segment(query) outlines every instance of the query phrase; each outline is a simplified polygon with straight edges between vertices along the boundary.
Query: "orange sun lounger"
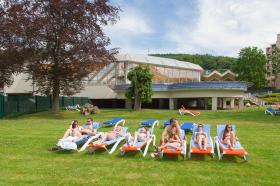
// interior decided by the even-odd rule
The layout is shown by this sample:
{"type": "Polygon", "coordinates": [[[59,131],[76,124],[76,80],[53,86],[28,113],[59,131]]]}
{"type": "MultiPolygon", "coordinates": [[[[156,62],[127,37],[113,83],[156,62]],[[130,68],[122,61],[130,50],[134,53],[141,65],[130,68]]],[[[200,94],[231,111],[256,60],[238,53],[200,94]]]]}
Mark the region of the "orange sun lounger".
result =
{"type": "MultiPolygon", "coordinates": [[[[217,125],[217,135],[219,135],[215,137],[215,143],[217,150],[219,160],[221,160],[224,154],[225,155],[242,156],[246,162],[248,159],[248,154],[246,150],[244,149],[239,141],[239,139],[233,147],[233,149],[230,149],[221,141],[224,129],[225,129],[225,125],[217,125]]],[[[232,125],[234,133],[235,131],[236,133],[236,129],[235,125],[232,125]]]]}
{"type": "Polygon", "coordinates": [[[203,150],[199,149],[198,144],[197,145],[194,141],[195,134],[198,130],[198,126],[197,124],[193,124],[193,132],[192,137],[190,141],[190,147],[189,154],[189,158],[191,158],[191,155],[194,154],[209,154],[213,160],[214,158],[214,148],[213,141],[210,135],[210,125],[206,124],[203,125],[203,133],[204,131],[207,135],[208,142],[206,150],[203,150]]]}

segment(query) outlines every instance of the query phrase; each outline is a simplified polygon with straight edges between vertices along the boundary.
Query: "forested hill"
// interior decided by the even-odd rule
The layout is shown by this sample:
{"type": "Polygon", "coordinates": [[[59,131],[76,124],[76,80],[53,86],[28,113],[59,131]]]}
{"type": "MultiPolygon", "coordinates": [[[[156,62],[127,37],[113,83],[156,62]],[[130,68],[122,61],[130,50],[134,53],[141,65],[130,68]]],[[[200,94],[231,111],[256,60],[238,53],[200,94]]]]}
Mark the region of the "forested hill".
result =
{"type": "Polygon", "coordinates": [[[228,69],[232,69],[235,62],[236,62],[236,58],[229,57],[223,56],[214,56],[207,54],[202,55],[196,54],[151,54],[151,56],[155,56],[169,58],[176,59],[182,61],[186,61],[200,65],[203,69],[208,70],[213,70],[228,69]]]}

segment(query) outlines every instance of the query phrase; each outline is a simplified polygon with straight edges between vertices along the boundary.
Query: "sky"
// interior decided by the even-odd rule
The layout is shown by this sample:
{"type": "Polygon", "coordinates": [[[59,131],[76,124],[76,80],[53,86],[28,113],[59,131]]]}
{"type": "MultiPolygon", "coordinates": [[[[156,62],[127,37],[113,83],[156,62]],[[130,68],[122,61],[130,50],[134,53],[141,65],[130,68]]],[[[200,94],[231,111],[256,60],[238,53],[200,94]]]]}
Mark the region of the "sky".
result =
{"type": "Polygon", "coordinates": [[[241,48],[249,46],[256,46],[264,50],[271,44],[276,42],[277,34],[280,33],[280,1],[276,0],[110,0],[111,4],[120,6],[122,10],[119,15],[120,19],[116,24],[108,26],[104,29],[105,33],[111,38],[111,48],[119,48],[120,53],[144,54],[165,53],[172,53],[207,54],[237,57],[241,48]]]}

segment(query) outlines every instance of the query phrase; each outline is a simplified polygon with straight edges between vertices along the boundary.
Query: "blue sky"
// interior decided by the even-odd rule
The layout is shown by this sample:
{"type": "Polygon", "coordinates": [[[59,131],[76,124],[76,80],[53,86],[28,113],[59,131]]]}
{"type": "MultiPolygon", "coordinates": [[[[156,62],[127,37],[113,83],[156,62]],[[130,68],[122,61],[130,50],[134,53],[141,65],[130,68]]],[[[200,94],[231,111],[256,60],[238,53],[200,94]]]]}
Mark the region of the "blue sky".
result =
{"type": "Polygon", "coordinates": [[[111,47],[119,47],[121,53],[145,54],[150,53],[192,53],[220,55],[237,56],[240,49],[246,46],[257,46],[264,49],[272,43],[275,43],[277,33],[280,33],[280,1],[270,0],[188,0],[111,0],[112,4],[121,6],[122,11],[120,14],[120,20],[114,25],[105,28],[105,32],[111,39],[111,47]]]}

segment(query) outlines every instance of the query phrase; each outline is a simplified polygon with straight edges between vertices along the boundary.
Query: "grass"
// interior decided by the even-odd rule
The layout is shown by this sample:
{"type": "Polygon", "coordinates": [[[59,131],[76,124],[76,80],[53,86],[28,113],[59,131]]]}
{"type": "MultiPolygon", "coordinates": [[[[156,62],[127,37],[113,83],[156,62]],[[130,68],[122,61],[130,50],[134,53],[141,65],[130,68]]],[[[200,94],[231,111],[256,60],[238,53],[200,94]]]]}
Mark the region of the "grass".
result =
{"type": "MultiPolygon", "coordinates": [[[[203,111],[199,117],[179,116],[176,111],[160,110],[144,110],[140,112],[133,112],[126,110],[104,110],[99,114],[92,117],[99,122],[118,116],[125,118],[130,131],[135,131],[140,121],[151,118],[159,119],[161,124],[166,118],[177,117],[180,122],[191,121],[212,124],[211,133],[213,138],[216,133],[216,124],[229,122],[237,125],[237,135],[250,156],[249,162],[245,162],[239,157],[225,156],[223,160],[218,161],[216,156],[214,161],[208,156],[195,156],[185,161],[180,157],[167,157],[163,160],[151,159],[148,155],[143,159],[139,153],[131,153],[122,157],[118,157],[118,149],[113,155],[109,155],[104,151],[99,151],[94,154],[71,152],[48,152],[47,149],[55,144],[62,135],[72,119],[77,119],[81,122],[86,121],[86,117],[74,112],[63,112],[56,114],[47,112],[15,116],[0,120],[0,185],[99,185],[236,185],[280,185],[279,175],[280,171],[280,117],[265,115],[263,109],[251,109],[243,111],[203,111]]],[[[155,132],[158,138],[163,129],[157,126],[155,132]]],[[[110,128],[102,128],[101,131],[106,131],[110,128]]],[[[187,134],[188,140],[191,134],[187,134]]]]}

